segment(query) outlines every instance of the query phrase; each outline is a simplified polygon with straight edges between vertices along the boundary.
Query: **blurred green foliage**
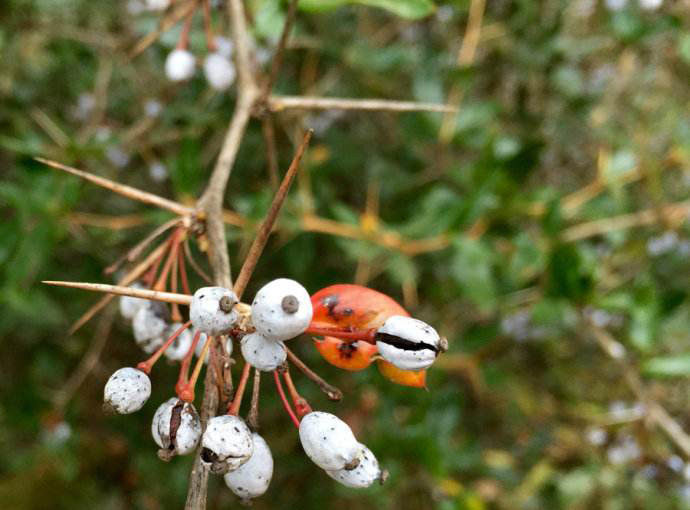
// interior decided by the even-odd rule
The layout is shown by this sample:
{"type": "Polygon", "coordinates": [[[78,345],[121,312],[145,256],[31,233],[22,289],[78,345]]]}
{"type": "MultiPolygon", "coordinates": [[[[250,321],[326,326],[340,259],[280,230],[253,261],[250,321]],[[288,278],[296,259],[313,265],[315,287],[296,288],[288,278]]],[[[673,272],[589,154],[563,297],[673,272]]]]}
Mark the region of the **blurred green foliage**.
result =
{"type": "MultiPolygon", "coordinates": [[[[249,292],[277,275],[298,278],[311,292],[332,283],[359,281],[390,294],[450,338],[450,350],[429,373],[429,392],[392,386],[374,370],[344,374],[320,360],[307,339],[293,342],[311,365],[346,391],[343,404],[330,404],[303,378],[299,387],[315,406],[343,416],[392,473],[384,486],[356,492],[336,485],[307,460],[268,383],[261,408],[262,431],[274,451],[276,469],[270,492],[256,503],[256,508],[537,509],[690,508],[689,470],[673,443],[644,419],[644,409],[622,381],[621,369],[594,344],[582,317],[610,331],[628,354],[629,369],[642,373],[653,397],[689,430],[690,242],[687,228],[690,144],[689,91],[690,17],[683,2],[563,0],[486,2],[475,58],[458,65],[470,1],[304,0],[276,88],[276,93],[430,101],[461,100],[458,114],[284,111],[275,116],[280,168],[286,168],[299,132],[309,125],[316,129],[315,140],[249,292]],[[305,212],[355,227],[366,222],[406,240],[443,239],[440,248],[417,254],[380,244],[380,229],[365,241],[304,230],[305,212]],[[370,196],[378,196],[378,214],[363,216],[370,196]]],[[[96,299],[92,294],[40,286],[41,278],[106,282],[102,270],[168,216],[47,168],[31,159],[40,154],[189,204],[201,192],[221,144],[236,95],[211,92],[201,73],[184,85],[166,81],[162,63],[180,34],[176,26],[135,59],[128,54],[137,40],[157,27],[158,14],[137,11],[138,1],[102,3],[83,0],[10,0],[0,4],[0,335],[7,350],[0,359],[0,502],[8,509],[181,508],[191,459],[160,463],[148,431],[154,407],[171,395],[176,369],[162,366],[154,375],[154,395],[141,413],[111,418],[100,413],[101,386],[110,372],[141,359],[126,322],[117,319],[98,364],[64,409],[55,410],[55,397],[94,340],[95,321],[71,338],[67,326],[96,299]]],[[[227,207],[257,222],[269,206],[271,190],[260,123],[253,121],[241,148],[226,199],[227,207]]],[[[278,0],[247,1],[260,56],[271,54],[283,25],[286,5],[278,0]]],[[[229,227],[232,266],[237,269],[255,230],[229,227]]],[[[213,479],[209,508],[237,506],[233,495],[213,479]]],[[[201,19],[196,19],[190,42],[199,57],[205,52],[201,19]]],[[[223,7],[213,10],[215,29],[227,32],[223,7]]]]}

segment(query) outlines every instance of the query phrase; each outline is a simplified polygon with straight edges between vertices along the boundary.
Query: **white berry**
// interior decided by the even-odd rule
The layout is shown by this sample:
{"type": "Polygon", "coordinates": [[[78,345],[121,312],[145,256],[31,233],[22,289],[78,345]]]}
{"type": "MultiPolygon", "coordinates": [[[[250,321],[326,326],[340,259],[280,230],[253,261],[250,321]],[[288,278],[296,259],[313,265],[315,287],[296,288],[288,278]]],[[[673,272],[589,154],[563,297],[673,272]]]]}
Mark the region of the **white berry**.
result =
{"type": "Polygon", "coordinates": [[[237,469],[251,457],[253,450],[252,434],[245,422],[237,416],[231,415],[223,415],[212,418],[208,423],[202,438],[202,451],[201,455],[202,461],[211,466],[211,471],[217,474],[224,473],[237,469]]]}
{"type": "Polygon", "coordinates": [[[164,337],[167,327],[167,321],[165,320],[167,313],[167,308],[162,303],[156,302],[150,302],[145,306],[141,307],[136,313],[132,323],[133,331],[136,343],[147,353],[153,352],[164,343],[164,337]]]}
{"type": "Polygon", "coordinates": [[[196,60],[193,54],[187,50],[183,49],[176,49],[171,52],[168,55],[165,62],[165,72],[167,77],[172,81],[183,81],[192,77],[195,71],[196,60]]]}
{"type": "Polygon", "coordinates": [[[159,406],[154,415],[151,430],[153,438],[160,448],[159,457],[164,460],[168,460],[175,455],[184,455],[192,452],[196,447],[201,436],[201,424],[199,416],[193,404],[185,402],[174,396],[159,406]]]}
{"type": "Polygon", "coordinates": [[[119,414],[129,414],[141,409],[150,396],[151,392],[151,383],[149,377],[143,372],[137,369],[130,367],[125,367],[119,369],[111,375],[104,388],[104,406],[106,410],[115,412],[119,414]]]}
{"type": "MultiPolygon", "coordinates": [[[[121,296],[119,302],[119,307],[121,315],[128,320],[132,320],[139,309],[148,304],[148,300],[129,296],[121,296]]],[[[133,289],[143,289],[144,287],[138,283],[134,283],[129,287],[133,289]]]]}
{"type": "Polygon", "coordinates": [[[199,289],[195,292],[190,305],[190,318],[194,327],[198,330],[209,335],[217,335],[227,331],[235,324],[239,317],[239,315],[233,306],[238,302],[237,296],[230,290],[223,287],[204,287],[199,289]]]}
{"type": "Polygon", "coordinates": [[[146,8],[152,11],[162,11],[168,8],[170,4],[170,0],[145,0],[146,8]]]}
{"type": "Polygon", "coordinates": [[[378,461],[369,448],[362,444],[360,444],[361,451],[358,457],[359,463],[355,468],[350,470],[344,469],[333,471],[325,471],[329,476],[335,480],[348,487],[355,488],[367,488],[377,481],[383,483],[387,476],[387,472],[380,469],[378,461]]]}
{"type": "Polygon", "coordinates": [[[296,337],[306,330],[312,318],[313,310],[309,294],[303,286],[294,280],[284,278],[280,278],[270,282],[262,287],[257,293],[252,304],[252,320],[256,330],[268,339],[277,340],[285,340],[296,337]]]}
{"type": "Polygon", "coordinates": [[[413,318],[402,316],[390,316],[376,332],[376,345],[380,354],[383,358],[402,370],[422,370],[428,368],[435,360],[439,352],[443,350],[442,341],[435,329],[422,321],[413,318]]]}
{"type": "Polygon", "coordinates": [[[232,492],[244,500],[247,500],[258,497],[264,494],[268,488],[273,474],[273,458],[269,447],[265,440],[257,433],[252,433],[254,448],[253,452],[248,461],[235,470],[224,475],[225,482],[232,492]]]}
{"type": "Polygon", "coordinates": [[[324,470],[336,470],[356,467],[358,455],[361,449],[349,426],[335,415],[329,413],[316,411],[305,415],[300,422],[299,433],[301,443],[306,454],[312,461],[324,470]]]}
{"type": "Polygon", "coordinates": [[[216,52],[221,55],[227,58],[230,58],[233,52],[234,46],[233,42],[230,38],[220,35],[216,35],[214,40],[216,47],[216,52]]]}
{"type": "MultiPolygon", "coordinates": [[[[193,338],[192,333],[188,327],[187,329],[183,330],[165,351],[164,354],[167,358],[174,361],[178,361],[183,359],[191,346],[193,338]]],[[[165,334],[166,339],[173,335],[176,331],[184,325],[181,323],[173,323],[168,328],[165,334]]]]}
{"type": "Polygon", "coordinates": [[[236,71],[232,62],[225,56],[218,52],[214,52],[207,55],[204,61],[203,67],[205,76],[211,87],[217,90],[225,90],[231,86],[235,79],[236,75],[236,71]]]}
{"type": "Polygon", "coordinates": [[[287,355],[285,345],[280,341],[266,339],[264,336],[257,332],[244,336],[241,341],[241,348],[242,354],[247,363],[259,370],[268,372],[274,370],[280,366],[285,362],[287,355]]]}

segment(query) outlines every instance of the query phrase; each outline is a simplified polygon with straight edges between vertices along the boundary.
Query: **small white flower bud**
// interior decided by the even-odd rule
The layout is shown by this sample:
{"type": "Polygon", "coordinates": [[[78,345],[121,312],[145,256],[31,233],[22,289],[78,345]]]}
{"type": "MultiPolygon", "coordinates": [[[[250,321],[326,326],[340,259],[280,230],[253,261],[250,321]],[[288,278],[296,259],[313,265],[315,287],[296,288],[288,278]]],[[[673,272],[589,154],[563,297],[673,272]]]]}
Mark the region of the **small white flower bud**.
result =
{"type": "Polygon", "coordinates": [[[294,280],[284,278],[280,278],[270,282],[262,287],[257,293],[252,304],[252,321],[257,331],[262,334],[265,338],[275,340],[286,340],[296,337],[305,331],[312,319],[313,310],[309,294],[303,286],[294,280]]]}
{"type": "Polygon", "coordinates": [[[153,438],[160,448],[159,457],[164,460],[168,460],[175,455],[185,455],[192,452],[196,447],[201,436],[201,424],[199,416],[193,404],[185,402],[174,396],[159,406],[154,415],[151,430],[153,438]]]}
{"type": "Polygon", "coordinates": [[[217,474],[225,473],[236,469],[249,460],[253,452],[253,445],[252,434],[245,422],[237,416],[231,415],[214,416],[208,423],[202,438],[202,451],[201,455],[202,461],[211,466],[211,471],[217,474]]]}
{"type": "Polygon", "coordinates": [[[264,336],[257,332],[244,336],[241,341],[241,348],[242,354],[247,363],[259,370],[269,372],[274,370],[280,366],[285,362],[287,355],[285,345],[280,341],[266,339],[264,336]]]}
{"type": "Polygon", "coordinates": [[[348,425],[333,414],[316,411],[305,415],[300,422],[299,433],[301,443],[306,454],[312,461],[324,470],[333,471],[347,468],[351,469],[356,467],[361,448],[348,425]]]}
{"type": "Polygon", "coordinates": [[[367,488],[377,481],[383,483],[387,477],[387,472],[380,469],[378,461],[369,448],[362,444],[360,444],[361,451],[358,457],[360,463],[352,470],[343,469],[335,471],[325,471],[329,476],[335,480],[348,487],[355,488],[367,488]]]}
{"type": "Polygon", "coordinates": [[[196,60],[193,54],[187,50],[181,49],[175,49],[167,56],[165,64],[165,72],[167,77],[172,81],[183,81],[193,77],[195,70],[196,60]]]}
{"type": "Polygon", "coordinates": [[[232,62],[226,57],[219,53],[209,53],[205,58],[203,66],[205,76],[211,87],[220,91],[225,90],[231,86],[235,79],[236,75],[236,71],[232,62]]]}
{"type": "Polygon", "coordinates": [[[249,460],[238,468],[224,475],[225,482],[232,492],[244,500],[247,500],[261,496],[266,492],[272,478],[273,470],[273,458],[269,447],[265,440],[257,433],[252,434],[254,447],[253,452],[249,460]]]}
{"type": "Polygon", "coordinates": [[[239,315],[233,306],[238,302],[237,296],[231,290],[221,287],[204,287],[197,290],[194,294],[190,307],[190,318],[194,327],[198,330],[209,335],[218,335],[230,329],[238,320],[239,315]]]}
{"type": "Polygon", "coordinates": [[[381,356],[386,360],[402,370],[422,370],[428,368],[435,360],[440,351],[444,350],[444,341],[439,336],[435,329],[422,321],[413,318],[402,316],[390,316],[376,332],[376,345],[381,356]]]}
{"type": "Polygon", "coordinates": [[[151,392],[151,385],[149,377],[143,372],[137,369],[130,367],[125,367],[119,369],[111,375],[104,388],[104,408],[109,411],[113,411],[119,414],[129,414],[141,409],[150,396],[151,392]]]}

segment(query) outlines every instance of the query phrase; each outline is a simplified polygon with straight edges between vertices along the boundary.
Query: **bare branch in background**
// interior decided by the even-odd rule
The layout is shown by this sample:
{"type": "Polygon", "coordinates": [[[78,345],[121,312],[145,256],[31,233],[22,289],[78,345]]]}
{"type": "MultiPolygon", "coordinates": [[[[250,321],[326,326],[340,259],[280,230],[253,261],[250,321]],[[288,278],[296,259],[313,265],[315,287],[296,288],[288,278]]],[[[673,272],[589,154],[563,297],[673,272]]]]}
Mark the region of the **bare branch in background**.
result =
{"type": "Polygon", "coordinates": [[[413,112],[454,112],[458,110],[451,105],[406,101],[398,101],[382,99],[357,99],[308,96],[286,96],[272,95],[267,100],[269,109],[274,112],[290,109],[309,110],[349,110],[372,111],[413,112]]]}

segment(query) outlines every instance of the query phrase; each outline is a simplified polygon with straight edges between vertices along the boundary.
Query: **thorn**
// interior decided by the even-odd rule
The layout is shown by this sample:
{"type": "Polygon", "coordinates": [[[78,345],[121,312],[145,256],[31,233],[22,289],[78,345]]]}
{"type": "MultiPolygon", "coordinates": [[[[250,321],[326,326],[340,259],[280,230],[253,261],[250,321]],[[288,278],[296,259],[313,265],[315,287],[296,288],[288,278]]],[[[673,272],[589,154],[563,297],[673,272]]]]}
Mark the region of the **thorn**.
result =
{"type": "Polygon", "coordinates": [[[130,287],[104,284],[81,282],[57,281],[41,281],[45,284],[93,291],[134,297],[152,300],[185,305],[189,305],[192,300],[192,296],[188,295],[143,289],[135,289],[130,287]]]}
{"type": "Polygon", "coordinates": [[[61,170],[91,182],[102,187],[131,199],[155,206],[169,211],[181,216],[189,215],[194,213],[194,209],[165,198],[125,185],[51,160],[40,157],[34,157],[35,160],[53,168],[61,170]]]}

